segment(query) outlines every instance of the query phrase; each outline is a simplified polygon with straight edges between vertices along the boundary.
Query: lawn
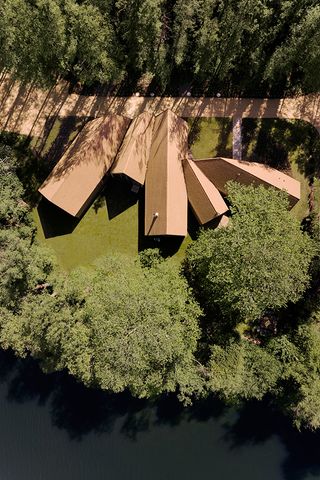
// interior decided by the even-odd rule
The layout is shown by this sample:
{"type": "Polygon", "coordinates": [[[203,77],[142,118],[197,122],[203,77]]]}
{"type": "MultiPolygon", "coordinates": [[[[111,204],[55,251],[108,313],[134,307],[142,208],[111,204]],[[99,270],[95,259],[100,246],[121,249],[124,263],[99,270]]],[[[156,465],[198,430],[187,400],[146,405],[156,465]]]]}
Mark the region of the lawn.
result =
{"type": "Polygon", "coordinates": [[[209,158],[219,156],[232,157],[232,121],[227,118],[211,118],[207,119],[203,118],[198,118],[194,119],[188,119],[188,123],[190,127],[189,141],[194,158],[209,158]]]}
{"type": "Polygon", "coordinates": [[[37,208],[33,208],[33,217],[37,227],[37,239],[54,250],[61,267],[66,270],[71,270],[76,267],[90,265],[98,258],[104,255],[124,254],[130,256],[136,256],[141,249],[148,248],[159,248],[165,256],[173,256],[174,260],[180,262],[183,258],[186,247],[191,240],[189,236],[185,239],[167,238],[161,238],[160,243],[152,238],[144,236],[144,225],[143,190],[138,196],[130,191],[130,184],[120,177],[108,178],[104,194],[99,197],[78,223],[71,217],[43,200],[37,208]]]}
{"type": "Polygon", "coordinates": [[[70,233],[49,238],[45,238],[37,209],[33,209],[33,217],[37,226],[37,237],[40,242],[45,244],[53,249],[62,268],[69,270],[81,265],[86,266],[91,264],[99,257],[105,255],[118,253],[132,256],[137,254],[138,250],[138,212],[137,205],[133,205],[127,210],[115,218],[109,220],[104,198],[101,207],[96,210],[93,205],[85,215],[76,227],[74,231],[70,233]]]}
{"type": "Polygon", "coordinates": [[[309,211],[308,200],[309,190],[308,179],[300,172],[297,164],[294,159],[293,155],[290,162],[291,166],[291,173],[293,177],[300,182],[301,193],[301,197],[298,203],[292,208],[292,212],[296,217],[300,221],[308,215],[309,211]]]}
{"type": "MultiPolygon", "coordinates": [[[[137,204],[130,207],[115,218],[109,219],[105,199],[103,199],[102,204],[97,211],[93,205],[78,224],[73,232],[48,238],[45,238],[37,209],[33,210],[32,215],[37,227],[37,240],[53,249],[62,268],[66,270],[71,270],[76,267],[81,266],[87,266],[91,264],[98,258],[105,255],[122,254],[132,256],[136,256],[138,253],[139,237],[138,232],[138,206],[137,204]]],[[[188,236],[182,243],[174,257],[179,262],[183,259],[185,250],[191,240],[188,236]]],[[[159,247],[158,243],[153,243],[152,247],[159,247]]]]}
{"type": "MultiPolygon", "coordinates": [[[[319,133],[310,125],[306,122],[299,120],[265,119],[261,120],[251,119],[243,119],[243,158],[254,161],[261,162],[288,173],[294,178],[300,182],[301,188],[301,200],[293,207],[292,212],[300,221],[309,214],[308,201],[308,197],[310,190],[308,177],[317,175],[315,168],[320,151],[319,133]]],[[[315,181],[315,191],[316,195],[315,202],[319,214],[319,188],[317,188],[319,181],[315,181]]]]}

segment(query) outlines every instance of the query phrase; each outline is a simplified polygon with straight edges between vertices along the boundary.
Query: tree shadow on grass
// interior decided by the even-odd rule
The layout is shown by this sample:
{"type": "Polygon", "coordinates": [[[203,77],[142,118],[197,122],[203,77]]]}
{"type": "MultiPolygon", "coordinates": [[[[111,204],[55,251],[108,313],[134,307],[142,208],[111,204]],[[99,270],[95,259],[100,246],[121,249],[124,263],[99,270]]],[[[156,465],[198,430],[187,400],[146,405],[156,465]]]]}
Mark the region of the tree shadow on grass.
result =
{"type": "Polygon", "coordinates": [[[232,123],[231,119],[227,118],[216,118],[216,122],[217,122],[219,126],[219,130],[218,143],[216,147],[216,156],[219,157],[219,156],[223,157],[232,158],[232,147],[230,144],[230,136],[232,133],[232,123]]]}
{"type": "Polygon", "coordinates": [[[82,129],[84,126],[91,118],[85,117],[68,116],[68,117],[56,119],[56,122],[51,127],[46,137],[46,142],[42,147],[40,152],[43,157],[45,162],[52,168],[55,166],[74,139],[82,129]]]}
{"type": "Polygon", "coordinates": [[[263,120],[245,119],[243,122],[243,158],[256,162],[264,164],[276,169],[284,171],[290,169],[289,156],[289,152],[292,148],[292,143],[289,138],[290,137],[291,125],[286,121],[277,119],[263,120]],[[255,139],[255,144],[251,142],[255,139]],[[251,150],[248,149],[251,145],[251,150]]]}
{"type": "Polygon", "coordinates": [[[312,178],[313,176],[320,177],[320,138],[319,134],[313,126],[306,122],[299,120],[291,121],[280,119],[268,119],[260,120],[247,118],[242,121],[243,158],[260,163],[263,163],[277,169],[285,171],[290,168],[289,157],[290,152],[295,153],[295,160],[301,173],[308,178],[312,178]]]}

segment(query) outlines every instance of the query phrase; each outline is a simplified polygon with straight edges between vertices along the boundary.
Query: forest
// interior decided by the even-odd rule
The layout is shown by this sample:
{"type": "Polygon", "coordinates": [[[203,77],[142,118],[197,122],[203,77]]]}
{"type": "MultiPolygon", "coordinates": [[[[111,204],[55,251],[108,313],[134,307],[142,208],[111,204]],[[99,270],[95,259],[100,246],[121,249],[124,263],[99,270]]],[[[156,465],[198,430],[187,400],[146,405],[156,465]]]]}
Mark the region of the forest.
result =
{"type": "Polygon", "coordinates": [[[79,89],[100,88],[102,84],[105,91],[128,93],[134,92],[180,94],[190,89],[196,95],[221,93],[226,96],[280,96],[301,92],[313,92],[319,90],[320,46],[320,6],[317,0],[113,0],[2,0],[0,7],[0,66],[10,71],[20,80],[46,86],[50,85],[60,78],[66,78],[79,89]]]}

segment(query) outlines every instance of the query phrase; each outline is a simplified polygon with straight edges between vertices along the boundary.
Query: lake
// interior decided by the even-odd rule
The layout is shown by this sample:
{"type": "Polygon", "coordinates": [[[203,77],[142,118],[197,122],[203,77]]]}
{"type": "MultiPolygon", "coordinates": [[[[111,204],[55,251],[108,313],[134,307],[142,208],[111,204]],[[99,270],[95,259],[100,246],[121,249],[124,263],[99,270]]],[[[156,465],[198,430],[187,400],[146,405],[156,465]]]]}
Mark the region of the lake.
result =
{"type": "Polygon", "coordinates": [[[303,480],[320,479],[320,435],[307,432],[301,434],[291,427],[287,419],[262,403],[252,403],[240,409],[227,408],[219,401],[212,399],[198,403],[191,408],[184,409],[173,397],[162,398],[155,403],[132,399],[128,394],[112,395],[82,387],[71,378],[62,374],[43,375],[35,362],[30,360],[18,360],[11,354],[0,351],[0,419],[1,423],[0,480],[172,480],[210,479],[227,480],[303,480]]]}

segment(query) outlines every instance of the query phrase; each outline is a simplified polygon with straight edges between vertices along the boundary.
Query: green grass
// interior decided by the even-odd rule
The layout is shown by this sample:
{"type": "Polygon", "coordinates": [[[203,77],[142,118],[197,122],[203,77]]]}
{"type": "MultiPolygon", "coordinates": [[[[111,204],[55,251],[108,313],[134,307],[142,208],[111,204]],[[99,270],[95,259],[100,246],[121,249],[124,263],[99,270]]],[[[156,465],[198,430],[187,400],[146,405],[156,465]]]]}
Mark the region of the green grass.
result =
{"type": "Polygon", "coordinates": [[[58,135],[61,128],[62,123],[60,119],[56,119],[47,137],[43,148],[41,154],[42,156],[46,155],[49,151],[53,143],[56,139],[58,135]]]}
{"type": "Polygon", "coordinates": [[[198,119],[189,119],[188,121],[191,132],[190,136],[191,150],[194,158],[208,158],[218,156],[223,156],[232,157],[232,120],[225,118],[211,118],[207,119],[203,118],[198,119]]]}
{"type": "MultiPolygon", "coordinates": [[[[301,198],[291,211],[300,222],[309,214],[308,202],[309,188],[309,181],[306,172],[309,172],[308,158],[310,157],[310,142],[306,141],[312,139],[315,144],[318,139],[318,133],[312,126],[305,122],[299,120],[265,119],[261,120],[255,119],[243,119],[243,143],[244,150],[243,157],[249,160],[265,163],[275,168],[286,171],[290,171],[292,177],[299,181],[301,186],[301,198]]],[[[317,201],[317,187],[318,183],[316,181],[316,209],[319,214],[319,201],[317,201]]]]}
{"type": "Polygon", "coordinates": [[[45,239],[37,210],[33,209],[33,217],[37,226],[37,236],[38,240],[53,249],[62,268],[69,270],[81,265],[86,266],[90,265],[99,257],[105,255],[119,253],[132,256],[137,254],[138,250],[138,212],[137,205],[134,205],[124,212],[111,220],[109,220],[106,207],[104,202],[102,207],[96,212],[92,206],[76,227],[72,233],[45,239]]]}
{"type": "Polygon", "coordinates": [[[315,210],[319,215],[320,213],[320,179],[316,179],[314,183],[315,197],[315,210]]]}
{"type": "Polygon", "coordinates": [[[309,189],[308,181],[306,177],[300,172],[296,163],[293,155],[290,160],[291,166],[291,172],[293,177],[300,182],[301,193],[301,197],[297,204],[292,208],[291,212],[295,215],[297,219],[301,221],[308,215],[309,211],[308,201],[309,189]]]}
{"type": "MultiPolygon", "coordinates": [[[[97,210],[94,205],[90,208],[75,228],[72,233],[57,236],[49,238],[45,238],[41,223],[37,209],[33,210],[32,215],[37,227],[37,240],[41,243],[53,249],[57,258],[59,264],[64,270],[69,271],[80,266],[88,266],[93,264],[99,257],[107,255],[121,254],[133,257],[137,256],[138,252],[138,241],[139,237],[138,226],[138,204],[132,206],[112,219],[109,219],[105,199],[99,201],[99,207],[97,210]]],[[[180,262],[183,260],[186,248],[191,241],[189,235],[183,241],[178,250],[173,257],[175,261],[180,262]]],[[[159,246],[154,242],[155,247],[159,246]]]]}

